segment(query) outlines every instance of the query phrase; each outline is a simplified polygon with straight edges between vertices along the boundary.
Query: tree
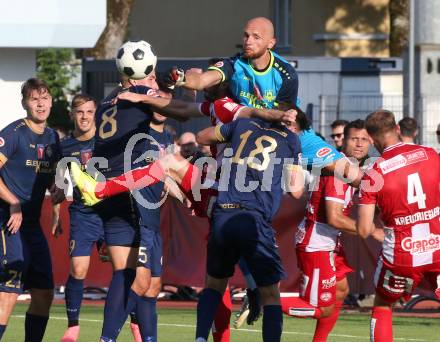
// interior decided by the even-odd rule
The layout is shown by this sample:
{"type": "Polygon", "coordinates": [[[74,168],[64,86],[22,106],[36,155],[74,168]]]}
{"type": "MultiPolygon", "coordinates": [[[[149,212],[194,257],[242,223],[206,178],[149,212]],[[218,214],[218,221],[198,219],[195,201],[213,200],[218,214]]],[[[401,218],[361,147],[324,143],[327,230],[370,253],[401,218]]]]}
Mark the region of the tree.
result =
{"type": "Polygon", "coordinates": [[[48,119],[48,125],[52,127],[61,128],[67,130],[71,127],[71,124],[68,113],[69,112],[68,107],[69,106],[66,95],[69,93],[68,85],[72,77],[76,75],[76,70],[71,67],[70,63],[72,60],[73,50],[69,49],[54,49],[53,48],[40,50],[37,54],[37,77],[45,81],[51,91],[53,102],[51,113],[48,119]]]}
{"type": "Polygon", "coordinates": [[[134,1],[135,0],[107,0],[107,24],[104,30],[94,48],[85,50],[83,54],[87,57],[93,57],[97,59],[110,59],[115,57],[118,49],[125,40],[128,28],[128,20],[134,1]]]}
{"type": "Polygon", "coordinates": [[[407,46],[408,42],[409,22],[409,0],[390,0],[389,3],[390,29],[390,42],[389,44],[390,56],[396,57],[400,57],[402,55],[403,49],[407,46]]]}

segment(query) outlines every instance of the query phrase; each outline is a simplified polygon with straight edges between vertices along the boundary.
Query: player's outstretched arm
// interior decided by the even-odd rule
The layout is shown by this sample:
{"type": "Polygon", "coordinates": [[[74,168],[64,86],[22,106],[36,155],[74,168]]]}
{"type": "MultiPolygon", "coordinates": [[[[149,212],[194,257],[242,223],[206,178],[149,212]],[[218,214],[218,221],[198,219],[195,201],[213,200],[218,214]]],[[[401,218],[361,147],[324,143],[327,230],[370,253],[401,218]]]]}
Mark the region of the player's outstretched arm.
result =
{"type": "Polygon", "coordinates": [[[238,113],[238,117],[245,118],[252,118],[250,117],[262,119],[266,121],[282,122],[286,124],[290,124],[295,121],[297,112],[293,109],[286,111],[286,112],[274,109],[263,109],[247,107],[242,107],[238,113]]]}
{"type": "Polygon", "coordinates": [[[117,95],[115,103],[119,100],[126,100],[135,103],[144,103],[154,107],[155,111],[163,115],[179,120],[187,120],[192,117],[201,117],[203,116],[198,109],[199,105],[198,103],[194,103],[178,100],[147,95],[130,92],[124,92],[117,95]]]}
{"type": "Polygon", "coordinates": [[[197,90],[202,90],[213,86],[218,84],[222,82],[223,77],[220,71],[213,70],[209,70],[202,73],[197,72],[189,70],[184,74],[183,70],[176,67],[173,67],[169,72],[168,76],[166,76],[164,80],[167,86],[171,88],[175,86],[180,86],[184,87],[188,89],[197,90]]]}
{"type": "Polygon", "coordinates": [[[365,204],[359,205],[358,214],[358,218],[356,222],[356,229],[358,233],[362,238],[366,238],[374,232],[375,228],[373,221],[374,219],[375,208],[375,204],[365,204]]]}
{"type": "Polygon", "coordinates": [[[359,166],[350,162],[347,158],[342,158],[328,165],[323,168],[323,174],[333,175],[344,182],[354,187],[359,188],[361,180],[363,176],[363,173],[359,166]]]}
{"type": "Polygon", "coordinates": [[[293,198],[297,199],[301,198],[304,192],[305,186],[305,179],[303,170],[300,165],[288,165],[285,172],[286,178],[286,190],[293,198]]]}
{"type": "Polygon", "coordinates": [[[216,126],[214,127],[208,127],[197,133],[196,138],[197,143],[203,145],[213,145],[219,143],[224,142],[224,138],[220,132],[220,127],[222,126],[216,126]]]}

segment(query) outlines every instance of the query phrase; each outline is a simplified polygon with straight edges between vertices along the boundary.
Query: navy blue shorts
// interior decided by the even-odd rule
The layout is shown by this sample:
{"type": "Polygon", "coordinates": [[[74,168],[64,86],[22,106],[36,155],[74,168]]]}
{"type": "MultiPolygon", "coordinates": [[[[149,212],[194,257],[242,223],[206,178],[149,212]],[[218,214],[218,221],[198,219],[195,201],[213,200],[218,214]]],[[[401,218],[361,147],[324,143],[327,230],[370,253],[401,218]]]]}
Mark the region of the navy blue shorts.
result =
{"type": "Polygon", "coordinates": [[[139,245],[139,232],[138,217],[134,208],[132,197],[129,193],[125,193],[106,199],[98,205],[94,207],[96,212],[102,220],[104,229],[105,240],[106,246],[120,246],[133,247],[137,248],[139,245]]]}
{"type": "Polygon", "coordinates": [[[70,218],[70,226],[69,249],[70,255],[71,257],[84,256],[91,256],[93,245],[104,240],[104,229],[102,219],[94,212],[83,212],[79,210],[69,208],[70,218]]]}
{"type": "Polygon", "coordinates": [[[275,284],[285,277],[285,274],[275,240],[275,233],[272,227],[263,217],[259,212],[242,209],[223,209],[216,207],[213,212],[211,224],[211,230],[207,247],[207,273],[211,276],[218,279],[231,277],[234,273],[236,263],[242,257],[246,262],[257,286],[267,286],[275,284]]]}
{"type": "Polygon", "coordinates": [[[150,229],[145,226],[141,225],[140,230],[140,244],[138,258],[138,266],[142,266],[150,270],[152,277],[160,277],[162,270],[162,240],[160,231],[154,229],[150,229]]]}
{"type": "Polygon", "coordinates": [[[0,234],[1,238],[0,247],[0,291],[11,293],[22,293],[23,289],[28,289],[32,288],[41,289],[53,289],[54,285],[52,269],[51,257],[48,244],[40,225],[36,222],[32,224],[24,223],[17,234],[11,234],[4,228],[6,220],[3,220],[0,234]]]}

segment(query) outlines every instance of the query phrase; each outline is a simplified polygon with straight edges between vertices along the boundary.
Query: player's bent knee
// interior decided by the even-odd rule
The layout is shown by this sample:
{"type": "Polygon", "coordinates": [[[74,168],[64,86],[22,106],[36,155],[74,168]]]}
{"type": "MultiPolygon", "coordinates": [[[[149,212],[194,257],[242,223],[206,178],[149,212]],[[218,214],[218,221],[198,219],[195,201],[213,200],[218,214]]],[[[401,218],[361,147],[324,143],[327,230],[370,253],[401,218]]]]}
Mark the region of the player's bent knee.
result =
{"type": "Polygon", "coordinates": [[[30,289],[31,297],[31,302],[29,308],[29,313],[41,316],[48,316],[52,302],[54,297],[54,293],[53,289],[30,289]]]}
{"type": "Polygon", "coordinates": [[[258,287],[258,289],[260,293],[262,304],[263,306],[270,305],[280,305],[280,293],[279,291],[278,284],[274,284],[269,286],[258,287]]]}
{"type": "Polygon", "coordinates": [[[227,286],[228,280],[228,278],[224,278],[220,279],[212,277],[208,275],[207,274],[206,283],[206,287],[217,291],[221,293],[222,295],[225,291],[227,286]]]}
{"type": "Polygon", "coordinates": [[[330,316],[333,313],[335,306],[334,304],[329,306],[324,307],[320,307],[321,313],[321,318],[325,318],[330,316]]]}

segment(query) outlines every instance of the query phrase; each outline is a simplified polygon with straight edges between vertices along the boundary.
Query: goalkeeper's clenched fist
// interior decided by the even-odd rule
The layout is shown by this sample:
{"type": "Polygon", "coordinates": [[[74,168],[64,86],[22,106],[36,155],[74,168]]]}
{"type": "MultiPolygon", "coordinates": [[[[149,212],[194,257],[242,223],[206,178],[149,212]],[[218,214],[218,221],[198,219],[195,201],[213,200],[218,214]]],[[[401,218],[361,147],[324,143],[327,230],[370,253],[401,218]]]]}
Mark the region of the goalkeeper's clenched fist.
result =
{"type": "Polygon", "coordinates": [[[183,69],[179,68],[176,66],[174,66],[164,75],[163,80],[166,86],[171,89],[174,89],[175,86],[179,87],[185,84],[185,73],[183,69]]]}

